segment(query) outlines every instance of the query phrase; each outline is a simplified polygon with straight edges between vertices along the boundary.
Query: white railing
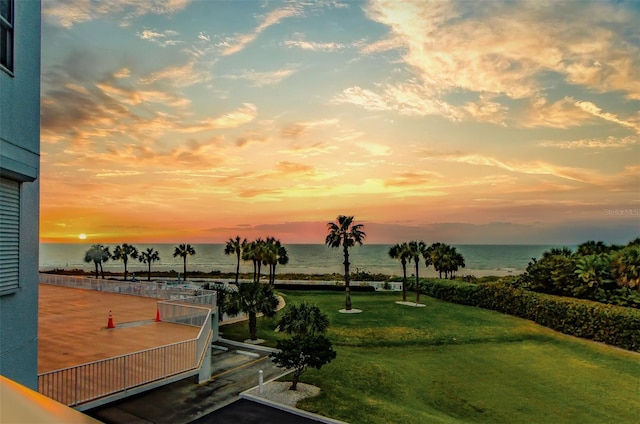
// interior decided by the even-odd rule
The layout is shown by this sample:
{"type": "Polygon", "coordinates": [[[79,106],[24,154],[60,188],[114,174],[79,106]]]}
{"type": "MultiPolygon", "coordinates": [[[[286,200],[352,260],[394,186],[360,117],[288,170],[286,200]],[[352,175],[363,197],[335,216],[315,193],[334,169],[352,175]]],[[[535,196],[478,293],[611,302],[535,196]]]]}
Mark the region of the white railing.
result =
{"type": "Polygon", "coordinates": [[[173,376],[200,368],[208,350],[212,335],[211,326],[211,312],[209,308],[176,304],[168,302],[158,302],[159,311],[165,314],[163,321],[200,326],[200,331],[196,338],[75,366],[48,372],[38,375],[38,391],[44,395],[67,405],[75,406],[173,376]]]}
{"type": "Polygon", "coordinates": [[[183,287],[169,286],[163,283],[149,282],[132,282],[112,280],[98,279],[86,277],[39,273],[39,283],[68,287],[115,293],[132,295],[162,299],[178,299],[187,303],[216,306],[216,292],[211,290],[207,290],[200,288],[187,288],[183,287]]]}
{"type": "Polygon", "coordinates": [[[70,406],[75,406],[96,399],[190,370],[195,368],[195,363],[197,339],[185,341],[80,365],[44,373],[38,375],[38,391],[48,397],[70,406]]]}

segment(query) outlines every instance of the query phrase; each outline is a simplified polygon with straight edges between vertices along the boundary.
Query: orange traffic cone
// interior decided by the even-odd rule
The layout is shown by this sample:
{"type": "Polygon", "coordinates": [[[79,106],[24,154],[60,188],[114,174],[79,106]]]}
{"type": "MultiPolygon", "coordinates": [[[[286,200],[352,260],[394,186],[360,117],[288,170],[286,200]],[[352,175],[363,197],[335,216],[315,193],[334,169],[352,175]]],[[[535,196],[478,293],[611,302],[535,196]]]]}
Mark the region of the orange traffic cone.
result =
{"type": "Polygon", "coordinates": [[[156,319],[155,317],[155,322],[161,322],[161,318],[159,308],[157,308],[156,319]]]}
{"type": "Polygon", "coordinates": [[[113,319],[112,312],[110,309],[109,314],[108,323],[107,328],[110,329],[115,328],[114,322],[113,319]]]}

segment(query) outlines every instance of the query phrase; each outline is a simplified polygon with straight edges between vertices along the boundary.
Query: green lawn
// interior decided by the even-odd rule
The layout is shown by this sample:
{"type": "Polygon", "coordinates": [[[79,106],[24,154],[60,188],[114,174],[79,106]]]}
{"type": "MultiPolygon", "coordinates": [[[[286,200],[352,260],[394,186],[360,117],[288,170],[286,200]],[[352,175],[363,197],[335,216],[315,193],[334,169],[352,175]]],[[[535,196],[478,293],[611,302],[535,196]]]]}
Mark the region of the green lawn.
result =
{"type": "MultiPolygon", "coordinates": [[[[297,407],[353,423],[466,423],[470,422],[505,423],[637,423],[640,412],[640,355],[560,334],[528,321],[487,310],[447,303],[424,296],[420,299],[426,308],[414,308],[394,304],[400,298],[398,293],[353,293],[353,306],[363,310],[363,314],[351,315],[337,313],[344,305],[344,293],[291,291],[282,293],[288,304],[308,300],[317,305],[330,316],[331,326],[327,335],[333,342],[338,357],[319,371],[311,370],[302,375],[302,381],[322,387],[321,396],[300,402],[297,407]]],[[[285,336],[274,332],[274,320],[260,319],[258,336],[274,347],[276,338],[285,336]]],[[[221,327],[225,337],[243,341],[248,337],[247,323],[221,327]]]]}

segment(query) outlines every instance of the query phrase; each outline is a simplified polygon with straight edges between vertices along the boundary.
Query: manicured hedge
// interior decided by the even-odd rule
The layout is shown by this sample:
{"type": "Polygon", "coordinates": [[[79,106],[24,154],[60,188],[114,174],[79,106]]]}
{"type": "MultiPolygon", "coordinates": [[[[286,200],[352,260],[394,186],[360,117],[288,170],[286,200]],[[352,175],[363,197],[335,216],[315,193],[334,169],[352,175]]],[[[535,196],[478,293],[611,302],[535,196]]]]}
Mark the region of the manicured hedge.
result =
{"type": "Polygon", "coordinates": [[[597,302],[538,293],[512,287],[501,283],[477,284],[447,280],[428,280],[422,287],[422,293],[446,301],[490,309],[531,320],[563,333],[597,341],[634,351],[640,351],[640,309],[610,305],[597,302]]]}
{"type": "MultiPolygon", "coordinates": [[[[288,290],[330,291],[345,291],[344,283],[340,285],[312,284],[306,284],[284,283],[275,283],[275,289],[288,290]]],[[[350,285],[350,292],[375,292],[375,287],[367,285],[366,286],[356,285],[350,285]]]]}

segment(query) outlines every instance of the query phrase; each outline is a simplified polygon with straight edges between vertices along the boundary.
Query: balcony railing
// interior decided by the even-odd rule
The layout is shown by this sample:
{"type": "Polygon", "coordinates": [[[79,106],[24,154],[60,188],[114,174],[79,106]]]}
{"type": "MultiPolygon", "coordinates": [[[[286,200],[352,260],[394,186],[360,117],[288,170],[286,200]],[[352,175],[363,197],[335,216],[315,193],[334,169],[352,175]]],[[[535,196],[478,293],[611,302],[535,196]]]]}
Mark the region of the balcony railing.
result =
{"type": "MultiPolygon", "coordinates": [[[[197,370],[202,366],[212,340],[212,313],[211,308],[215,307],[215,293],[207,293],[196,296],[180,293],[175,290],[152,289],[162,294],[170,294],[173,300],[159,301],[157,305],[163,322],[167,322],[198,327],[200,331],[195,338],[83,364],[38,374],[38,391],[42,394],[69,406],[77,406],[175,376],[197,370]]],[[[106,291],[123,292],[116,287],[131,287],[126,282],[116,285],[93,279],[51,275],[43,280],[41,273],[41,282],[52,284],[106,291]]],[[[152,290],[148,287],[143,286],[139,292],[151,294],[152,290]]]]}

